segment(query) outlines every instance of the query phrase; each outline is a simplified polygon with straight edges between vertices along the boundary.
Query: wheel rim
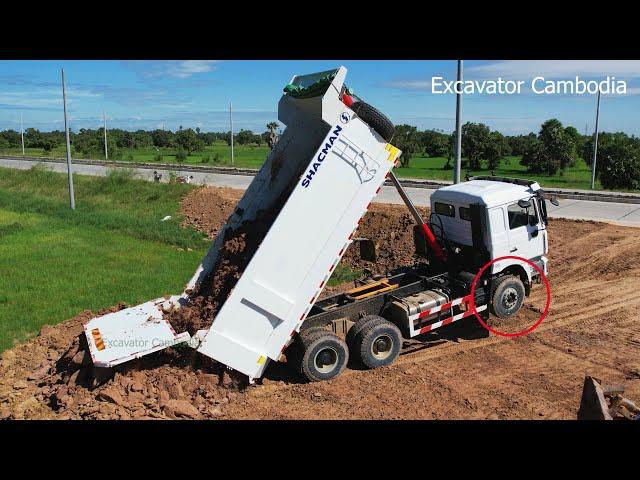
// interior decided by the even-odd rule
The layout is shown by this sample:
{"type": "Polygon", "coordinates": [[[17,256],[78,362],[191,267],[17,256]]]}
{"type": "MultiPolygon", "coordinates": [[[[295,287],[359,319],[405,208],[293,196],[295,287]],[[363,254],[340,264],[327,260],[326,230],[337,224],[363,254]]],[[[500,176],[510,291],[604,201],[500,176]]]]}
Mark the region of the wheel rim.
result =
{"type": "Polygon", "coordinates": [[[392,355],[394,343],[392,338],[388,335],[384,334],[375,338],[371,345],[371,352],[374,357],[379,360],[386,360],[392,355]]]}
{"type": "Polygon", "coordinates": [[[317,352],[314,358],[314,364],[317,370],[322,373],[329,373],[336,369],[338,365],[339,360],[339,356],[337,350],[331,347],[324,347],[317,352]]]}
{"type": "Polygon", "coordinates": [[[505,308],[510,309],[514,307],[517,303],[519,298],[518,293],[516,289],[512,287],[508,287],[504,292],[502,296],[502,303],[505,308]]]}

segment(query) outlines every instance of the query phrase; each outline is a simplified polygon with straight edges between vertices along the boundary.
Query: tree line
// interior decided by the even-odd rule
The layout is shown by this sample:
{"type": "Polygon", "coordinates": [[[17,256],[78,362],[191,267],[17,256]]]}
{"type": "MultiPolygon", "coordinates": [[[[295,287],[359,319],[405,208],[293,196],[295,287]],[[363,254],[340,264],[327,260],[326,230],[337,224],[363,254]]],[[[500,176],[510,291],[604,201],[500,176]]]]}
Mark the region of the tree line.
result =
{"type": "MultiPolygon", "coordinates": [[[[542,124],[537,134],[533,132],[525,135],[506,136],[482,123],[467,122],[462,127],[462,145],[463,169],[470,170],[495,170],[506,157],[521,157],[521,164],[527,167],[529,173],[550,175],[561,174],[581,157],[588,165],[592,162],[593,138],[579,133],[573,126],[563,126],[558,119],[549,119],[542,124]]],[[[108,130],[108,147],[111,158],[118,158],[122,149],[133,149],[158,148],[177,149],[177,156],[184,159],[188,155],[220,142],[231,144],[231,132],[204,132],[197,128],[180,128],[175,132],[163,129],[130,131],[119,129],[108,130]]],[[[640,189],[640,139],[621,132],[599,134],[597,159],[597,174],[604,188],[640,189]]],[[[453,169],[455,132],[448,133],[441,130],[419,130],[414,126],[403,124],[397,126],[392,143],[402,150],[401,165],[408,168],[412,157],[443,157],[447,159],[443,169],[453,169]]],[[[70,134],[75,152],[82,154],[98,154],[104,151],[104,132],[102,128],[95,129],[81,129],[70,134]]],[[[29,127],[24,134],[25,148],[42,148],[46,153],[65,142],[63,131],[42,132],[29,127]]],[[[241,145],[273,145],[278,123],[270,122],[263,133],[259,134],[244,129],[234,134],[234,143],[241,145]]],[[[20,133],[13,130],[0,131],[0,149],[21,147],[20,133]]]]}
{"type": "MultiPolygon", "coordinates": [[[[590,166],[592,162],[594,141],[592,136],[580,134],[574,126],[563,126],[558,119],[549,119],[542,124],[538,133],[530,133],[525,135],[505,136],[481,123],[468,122],[462,126],[462,167],[467,170],[493,170],[499,167],[501,161],[510,156],[521,157],[520,164],[526,166],[529,173],[550,175],[563,174],[566,169],[575,165],[580,157],[590,166]]],[[[640,189],[640,138],[620,132],[612,133],[599,133],[596,167],[598,177],[604,188],[627,189],[640,189]]],[[[392,143],[402,150],[401,165],[406,167],[410,166],[410,159],[415,156],[430,157],[445,157],[447,161],[443,169],[453,169],[455,132],[448,133],[434,130],[419,131],[416,127],[408,125],[398,125],[392,143]]]]}
{"type": "MultiPolygon", "coordinates": [[[[129,131],[115,128],[107,131],[107,138],[109,154],[114,158],[118,157],[120,149],[126,149],[167,148],[181,150],[188,154],[202,151],[206,147],[222,142],[231,144],[231,132],[204,132],[199,128],[189,128],[183,129],[182,125],[176,132],[162,129],[129,131]]],[[[78,131],[69,133],[74,151],[83,154],[98,154],[104,151],[104,128],[86,129],[82,128],[78,131]]],[[[24,133],[25,148],[41,148],[47,153],[65,142],[64,131],[43,132],[29,127],[24,133]]],[[[253,144],[258,146],[267,145],[277,127],[276,122],[271,122],[264,133],[258,134],[244,129],[234,133],[234,143],[241,145],[253,144]]],[[[0,149],[21,147],[21,133],[14,130],[0,131],[0,149]]]]}

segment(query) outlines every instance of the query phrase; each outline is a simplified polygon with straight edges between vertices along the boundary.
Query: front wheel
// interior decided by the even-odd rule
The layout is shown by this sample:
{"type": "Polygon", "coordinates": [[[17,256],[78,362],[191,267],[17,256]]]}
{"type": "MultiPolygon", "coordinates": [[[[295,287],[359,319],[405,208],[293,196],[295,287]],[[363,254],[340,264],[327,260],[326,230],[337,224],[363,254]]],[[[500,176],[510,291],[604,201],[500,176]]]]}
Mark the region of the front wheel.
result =
{"type": "Polygon", "coordinates": [[[517,313],[522,306],[525,296],[525,288],[522,280],[518,277],[511,275],[507,275],[496,280],[496,282],[492,290],[491,302],[490,303],[492,313],[499,318],[504,319],[517,313]]]}

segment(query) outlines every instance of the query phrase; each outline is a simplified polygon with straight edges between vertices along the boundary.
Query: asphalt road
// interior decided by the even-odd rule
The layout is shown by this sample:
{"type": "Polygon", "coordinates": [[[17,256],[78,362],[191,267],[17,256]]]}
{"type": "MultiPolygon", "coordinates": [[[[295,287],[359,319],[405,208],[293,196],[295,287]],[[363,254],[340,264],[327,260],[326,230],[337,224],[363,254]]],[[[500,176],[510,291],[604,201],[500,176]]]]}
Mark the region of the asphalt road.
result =
{"type": "MultiPolygon", "coordinates": [[[[619,224],[640,227],[640,204],[606,202],[566,199],[559,199],[559,206],[554,206],[548,203],[548,212],[550,217],[604,221],[619,224]]],[[[178,173],[185,176],[193,176],[192,183],[240,189],[246,189],[252,180],[253,176],[192,172],[178,173]]],[[[429,198],[434,189],[418,188],[406,188],[409,196],[416,205],[425,206],[429,205],[429,198]]],[[[401,199],[394,187],[390,186],[384,186],[376,198],[376,202],[382,203],[401,204],[401,199]]],[[[77,164],[73,166],[75,173],[98,176],[105,176],[108,170],[106,166],[77,164]]],[[[0,166],[9,168],[28,169],[38,162],[27,160],[0,159],[0,166]]],[[[153,170],[139,168],[133,169],[137,178],[153,181],[153,170]]],[[[46,168],[60,172],[66,172],[66,163],[42,163],[46,168]]],[[[156,169],[162,176],[162,181],[169,181],[169,170],[156,169]]]]}

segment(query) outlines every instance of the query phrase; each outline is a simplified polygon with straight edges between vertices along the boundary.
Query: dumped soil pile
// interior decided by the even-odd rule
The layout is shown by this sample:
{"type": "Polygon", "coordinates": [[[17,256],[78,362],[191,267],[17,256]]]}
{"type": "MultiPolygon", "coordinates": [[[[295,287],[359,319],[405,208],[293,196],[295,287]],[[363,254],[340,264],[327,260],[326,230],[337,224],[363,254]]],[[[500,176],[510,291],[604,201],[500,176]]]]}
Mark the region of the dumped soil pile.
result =
{"type": "MultiPolygon", "coordinates": [[[[271,364],[261,385],[244,389],[243,379],[231,377],[223,367],[189,349],[174,348],[159,352],[110,372],[94,371],[82,354],[82,324],[96,314],[85,312],[54,327],[44,326],[39,336],[4,353],[0,364],[0,418],[94,418],[98,419],[161,418],[556,418],[576,418],[585,374],[596,376],[607,383],[624,383],[628,398],[640,399],[640,298],[634,288],[640,281],[640,229],[592,222],[553,219],[549,229],[552,301],[549,315],[534,333],[515,339],[490,336],[473,321],[456,324],[425,337],[422,342],[406,341],[406,351],[393,366],[371,371],[347,370],[334,381],[308,384],[281,364],[271,364]]],[[[376,240],[380,260],[377,265],[364,265],[359,261],[357,243],[348,249],[343,260],[353,268],[380,273],[413,261],[411,219],[402,206],[373,204],[356,234],[376,240]]],[[[185,222],[214,237],[228,217],[241,193],[226,189],[205,188],[190,193],[184,203],[185,222]]],[[[545,299],[541,287],[536,289],[520,315],[527,321],[534,320],[545,299]]],[[[194,300],[201,305],[191,307],[197,319],[217,287],[204,283],[201,291],[209,293],[194,300]]],[[[241,257],[244,248],[239,242],[228,253],[241,257]]],[[[118,310],[121,305],[99,313],[118,310]]]]}
{"type": "Polygon", "coordinates": [[[233,211],[237,203],[242,196],[243,192],[239,190],[225,188],[207,187],[192,191],[183,199],[181,211],[185,218],[183,225],[188,225],[193,227],[202,232],[210,238],[214,240],[219,231],[233,211]]]}
{"type": "MultiPolygon", "coordinates": [[[[0,419],[56,418],[61,419],[137,419],[214,418],[221,415],[221,408],[240,395],[234,388],[242,386],[242,379],[230,376],[221,366],[190,350],[170,349],[144,358],[113,370],[97,369],[92,367],[82,347],[82,325],[96,314],[92,312],[87,311],[54,327],[44,325],[37,338],[3,353],[0,365],[0,419]]],[[[126,306],[122,305],[100,311],[99,315],[120,310],[126,306]]]]}
{"type": "MultiPolygon", "coordinates": [[[[384,274],[399,267],[413,264],[419,259],[414,253],[413,228],[415,222],[413,218],[404,207],[381,204],[372,204],[369,210],[359,225],[356,235],[359,237],[372,239],[376,244],[377,262],[367,262],[360,259],[359,245],[356,241],[348,248],[343,257],[342,262],[354,270],[360,270],[364,269],[366,273],[377,274],[384,274]]],[[[424,219],[428,218],[429,208],[418,208],[424,219]]]]}
{"type": "MultiPolygon", "coordinates": [[[[294,184],[282,193],[271,208],[258,211],[253,220],[243,222],[238,228],[226,230],[217,262],[204,280],[201,285],[197,285],[188,305],[167,315],[168,320],[177,332],[188,331],[192,336],[197,330],[208,328],[233,289],[277,217],[295,185],[294,184]]],[[[224,197],[224,189],[203,189],[207,202],[200,200],[194,201],[192,195],[183,212],[188,219],[193,218],[200,219],[209,218],[206,222],[208,235],[215,237],[226,222],[235,205],[224,197]],[[208,215],[209,211],[194,211],[193,207],[197,204],[200,208],[208,206],[217,212],[213,215],[208,215]],[[230,212],[224,217],[225,210],[230,212]]],[[[201,224],[193,222],[195,228],[201,228],[201,224]]]]}

